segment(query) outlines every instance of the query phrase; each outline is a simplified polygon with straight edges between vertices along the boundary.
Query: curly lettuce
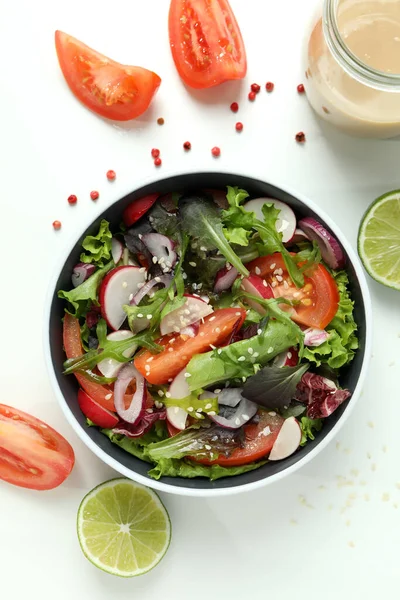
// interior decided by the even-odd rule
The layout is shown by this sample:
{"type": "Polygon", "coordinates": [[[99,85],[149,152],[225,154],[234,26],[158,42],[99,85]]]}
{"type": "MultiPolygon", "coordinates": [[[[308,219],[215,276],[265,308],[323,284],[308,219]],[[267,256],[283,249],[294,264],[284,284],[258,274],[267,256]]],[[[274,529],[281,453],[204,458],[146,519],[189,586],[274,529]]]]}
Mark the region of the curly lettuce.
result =
{"type": "Polygon", "coordinates": [[[103,219],[100,224],[99,230],[97,236],[89,235],[85,237],[82,243],[82,247],[86,252],[81,253],[80,258],[81,262],[87,263],[91,263],[99,267],[103,267],[107,262],[111,260],[112,234],[110,230],[108,221],[103,219]]]}

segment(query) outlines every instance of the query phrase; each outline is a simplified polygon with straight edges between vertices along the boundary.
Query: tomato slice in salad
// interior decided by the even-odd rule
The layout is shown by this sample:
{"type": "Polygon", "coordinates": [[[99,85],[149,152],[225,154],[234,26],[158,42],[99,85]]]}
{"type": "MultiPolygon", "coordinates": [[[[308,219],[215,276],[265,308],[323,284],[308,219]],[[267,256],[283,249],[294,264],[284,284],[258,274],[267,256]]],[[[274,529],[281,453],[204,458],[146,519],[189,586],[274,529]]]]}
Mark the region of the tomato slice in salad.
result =
{"type": "Polygon", "coordinates": [[[227,308],[218,310],[205,317],[204,322],[200,325],[197,333],[193,338],[177,333],[164,335],[155,342],[165,348],[158,354],[153,354],[146,350],[139,353],[134,360],[135,366],[148,382],[157,385],[165,384],[176,376],[190,361],[194,355],[209,351],[214,346],[222,346],[231,335],[234,330],[240,328],[246,318],[246,310],[238,308],[227,308]]]}
{"type": "Polygon", "coordinates": [[[246,53],[241,33],[233,12],[227,0],[172,0],[169,13],[169,32],[170,44],[174,61],[179,74],[184,83],[193,88],[208,88],[230,80],[245,78],[247,67],[246,53]]]}
{"type": "Polygon", "coordinates": [[[126,121],[136,118],[146,111],[161,83],[160,76],[144,68],[124,65],[112,60],[89,47],[77,39],[61,31],[55,31],[55,45],[60,66],[67,83],[74,95],[88,108],[105,118],[121,121],[126,121]]]}
{"type": "Polygon", "coordinates": [[[57,487],[68,477],[74,465],[75,460],[74,451],[65,438],[42,421],[26,413],[0,403],[0,478],[17,486],[38,490],[48,490],[57,487]]]}
{"type": "MultiPolygon", "coordinates": [[[[290,300],[297,300],[299,304],[290,309],[292,319],[301,325],[323,329],[332,321],[338,309],[339,299],[339,293],[335,280],[321,263],[317,265],[305,276],[305,284],[302,289],[297,289],[292,282],[287,272],[281,253],[276,253],[269,256],[259,257],[246,265],[252,274],[256,274],[267,281],[271,285],[275,298],[281,297],[290,300]]],[[[287,306],[281,306],[286,310],[287,306]]]]}
{"type": "MultiPolygon", "coordinates": [[[[75,358],[83,354],[79,322],[78,319],[65,312],[63,324],[63,342],[64,348],[67,358],[75,358]]],[[[106,386],[101,385],[91,381],[81,374],[74,373],[79,383],[89,396],[104,408],[115,412],[115,408],[113,399],[114,395],[112,389],[106,386]]]]}
{"type": "Polygon", "coordinates": [[[150,195],[137,199],[130,203],[125,209],[123,213],[123,220],[126,226],[129,227],[139,220],[153,205],[159,197],[159,194],[150,194],[150,195]]]}

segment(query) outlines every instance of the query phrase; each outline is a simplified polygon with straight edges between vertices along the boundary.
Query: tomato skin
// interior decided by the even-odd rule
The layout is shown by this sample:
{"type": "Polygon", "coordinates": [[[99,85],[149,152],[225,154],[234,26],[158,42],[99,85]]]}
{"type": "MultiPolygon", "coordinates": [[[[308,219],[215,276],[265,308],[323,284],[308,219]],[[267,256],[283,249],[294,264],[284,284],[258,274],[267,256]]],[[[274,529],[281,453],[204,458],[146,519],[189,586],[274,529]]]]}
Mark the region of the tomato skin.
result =
{"type": "Polygon", "coordinates": [[[240,30],[233,12],[227,0],[171,0],[169,15],[169,37],[172,54],[178,73],[185,84],[193,88],[202,89],[218,85],[228,80],[243,79],[247,71],[247,62],[245,48],[240,30]]]}
{"type": "Polygon", "coordinates": [[[26,413],[12,407],[0,404],[0,479],[17,486],[38,490],[48,490],[57,487],[68,477],[75,463],[74,451],[65,438],[42,421],[26,413]]]}
{"type": "Polygon", "coordinates": [[[89,109],[103,117],[119,121],[127,121],[136,118],[146,111],[161,83],[159,76],[148,70],[140,67],[124,65],[112,60],[92,49],[75,38],[61,31],[55,31],[55,44],[60,67],[67,83],[73,94],[89,109]]]}
{"type": "Polygon", "coordinates": [[[215,311],[206,317],[200,325],[196,336],[192,338],[176,333],[164,335],[155,342],[164,347],[164,351],[157,354],[152,354],[148,350],[144,350],[135,357],[134,364],[140,373],[152,384],[159,385],[167,383],[169,379],[174,378],[190,361],[193,356],[211,350],[210,345],[221,346],[231,334],[234,329],[242,325],[246,316],[246,310],[237,308],[229,308],[215,311]],[[147,359],[153,357],[151,362],[147,363],[147,359]],[[146,365],[151,368],[146,370],[146,365]],[[173,343],[169,342],[174,339],[173,343]]]}
{"type": "MultiPolygon", "coordinates": [[[[63,342],[64,348],[67,358],[75,358],[83,354],[83,350],[81,342],[79,320],[65,312],[63,324],[63,342]]],[[[113,398],[113,391],[109,388],[88,380],[87,378],[80,374],[76,373],[74,374],[80,385],[91,398],[101,406],[107,410],[115,412],[115,408],[113,398]]]]}
{"type": "MultiPolygon", "coordinates": [[[[293,320],[301,325],[323,329],[332,321],[338,309],[339,299],[339,293],[335,280],[321,263],[317,265],[304,276],[305,286],[298,291],[290,280],[281,253],[276,253],[269,256],[257,258],[246,265],[251,273],[255,273],[257,268],[257,274],[271,284],[275,298],[281,297],[300,301],[299,305],[291,309],[290,313],[293,320]],[[282,269],[282,283],[276,280],[275,273],[277,269],[282,269]],[[283,285],[286,280],[288,287],[283,285]]],[[[284,310],[288,308],[283,305],[284,310]]]]}
{"type": "Polygon", "coordinates": [[[152,194],[135,200],[126,207],[123,213],[123,220],[126,226],[129,227],[133,225],[136,222],[151,208],[158,198],[160,194],[152,194]]]}

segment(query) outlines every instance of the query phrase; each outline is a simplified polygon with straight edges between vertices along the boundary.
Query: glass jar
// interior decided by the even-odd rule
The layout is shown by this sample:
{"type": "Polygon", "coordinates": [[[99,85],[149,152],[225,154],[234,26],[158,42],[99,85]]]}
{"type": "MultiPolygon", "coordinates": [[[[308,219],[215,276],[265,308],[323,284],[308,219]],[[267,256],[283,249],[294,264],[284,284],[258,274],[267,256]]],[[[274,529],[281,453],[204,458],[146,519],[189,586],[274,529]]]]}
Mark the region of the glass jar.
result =
{"type": "Polygon", "coordinates": [[[347,133],[364,137],[388,138],[400,135],[400,0],[325,0],[322,9],[312,23],[311,32],[306,38],[305,51],[305,87],[309,102],[319,116],[347,133]]]}

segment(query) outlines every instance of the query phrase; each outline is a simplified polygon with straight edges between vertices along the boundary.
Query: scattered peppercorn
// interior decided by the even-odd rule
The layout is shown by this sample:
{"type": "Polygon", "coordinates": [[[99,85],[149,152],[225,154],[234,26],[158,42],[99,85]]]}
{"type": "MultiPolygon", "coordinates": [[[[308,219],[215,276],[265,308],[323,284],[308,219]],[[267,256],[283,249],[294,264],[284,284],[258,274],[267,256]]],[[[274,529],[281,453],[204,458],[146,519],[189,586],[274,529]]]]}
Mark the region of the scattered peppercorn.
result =
{"type": "Polygon", "coordinates": [[[296,141],[296,142],[300,143],[304,143],[306,141],[306,137],[304,133],[305,132],[298,132],[295,137],[296,141]]]}
{"type": "Polygon", "coordinates": [[[184,141],[183,148],[187,151],[191,150],[191,143],[189,141],[186,141],[185,143],[184,141]]]}
{"type": "Polygon", "coordinates": [[[160,150],[155,148],[154,147],[151,151],[151,156],[154,158],[158,158],[160,155],[160,150]]]}
{"type": "Polygon", "coordinates": [[[304,85],[303,84],[299,84],[297,87],[297,91],[299,94],[303,94],[305,91],[304,85]]]}
{"type": "Polygon", "coordinates": [[[57,220],[53,222],[53,227],[55,230],[59,230],[61,227],[61,222],[57,220]]]}
{"type": "Polygon", "coordinates": [[[251,85],[251,90],[257,94],[260,92],[260,88],[261,89],[259,84],[255,83],[254,83],[252,84],[251,85]]]}
{"type": "Polygon", "coordinates": [[[114,181],[116,177],[116,174],[114,170],[108,170],[106,174],[108,180],[110,181],[114,181]]]}
{"type": "Polygon", "coordinates": [[[90,192],[90,196],[93,201],[96,201],[99,197],[99,192],[94,190],[90,192]]]}
{"type": "Polygon", "coordinates": [[[77,196],[73,194],[71,194],[68,198],[68,203],[71,205],[75,205],[77,202],[77,196]]]}
{"type": "Polygon", "coordinates": [[[165,123],[164,118],[161,117],[157,119],[157,124],[159,125],[163,125],[165,123]]]}
{"type": "Polygon", "coordinates": [[[221,151],[219,147],[213,147],[211,151],[213,156],[215,157],[219,157],[221,153],[221,151]]]}
{"type": "Polygon", "coordinates": [[[236,131],[241,132],[243,129],[243,123],[239,122],[237,122],[235,128],[236,126],[236,131]]]}
{"type": "Polygon", "coordinates": [[[231,111],[235,113],[238,112],[239,108],[239,106],[237,102],[233,102],[230,106],[231,111]]]}
{"type": "Polygon", "coordinates": [[[154,160],[154,165],[157,167],[161,166],[162,162],[161,158],[157,157],[154,160]]]}
{"type": "Polygon", "coordinates": [[[249,91],[248,98],[250,101],[254,101],[256,98],[256,93],[253,91],[251,91],[250,93],[249,91]]]}
{"type": "Polygon", "coordinates": [[[270,82],[267,82],[266,85],[266,91],[270,93],[271,92],[274,90],[274,83],[270,82]]]}

